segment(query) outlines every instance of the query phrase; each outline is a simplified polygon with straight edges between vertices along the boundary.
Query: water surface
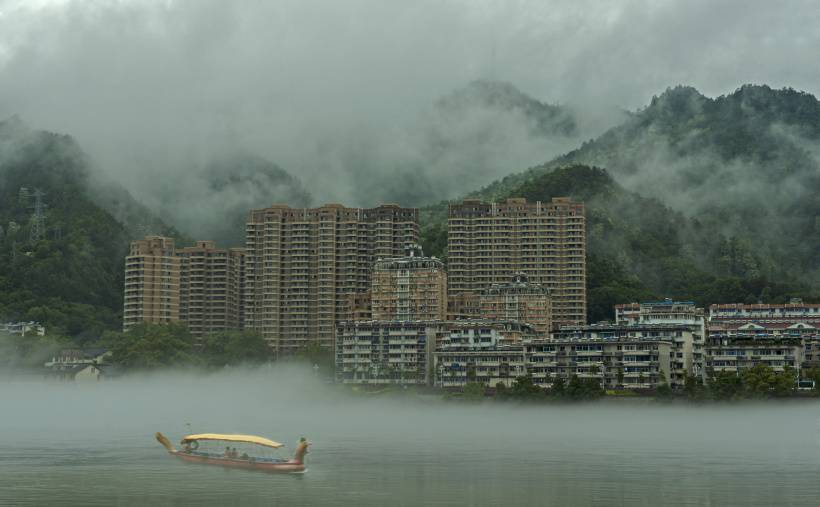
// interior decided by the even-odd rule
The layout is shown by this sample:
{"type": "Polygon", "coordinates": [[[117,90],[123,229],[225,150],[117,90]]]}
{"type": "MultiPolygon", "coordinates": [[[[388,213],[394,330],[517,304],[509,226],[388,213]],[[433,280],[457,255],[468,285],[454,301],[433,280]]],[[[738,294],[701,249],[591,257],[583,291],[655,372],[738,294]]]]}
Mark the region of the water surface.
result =
{"type": "Polygon", "coordinates": [[[522,407],[499,404],[468,406],[442,403],[432,399],[393,399],[346,396],[297,371],[228,372],[207,377],[176,375],[86,385],[7,381],[0,385],[0,505],[251,505],[462,506],[528,505],[583,506],[817,505],[820,494],[820,403],[810,402],[715,407],[657,406],[627,403],[602,403],[590,405],[522,407]],[[167,455],[152,436],[161,430],[175,442],[190,430],[196,432],[232,432],[258,434],[287,443],[289,454],[302,434],[314,441],[305,475],[275,475],[184,463],[167,455]]]}

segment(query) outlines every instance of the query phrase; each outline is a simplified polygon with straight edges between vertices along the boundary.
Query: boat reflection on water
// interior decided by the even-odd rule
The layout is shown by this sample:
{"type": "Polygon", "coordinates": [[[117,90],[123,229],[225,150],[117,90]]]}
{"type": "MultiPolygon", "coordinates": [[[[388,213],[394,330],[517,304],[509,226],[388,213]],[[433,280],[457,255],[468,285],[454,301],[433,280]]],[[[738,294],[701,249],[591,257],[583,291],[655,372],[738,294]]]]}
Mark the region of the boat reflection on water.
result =
{"type": "Polygon", "coordinates": [[[293,473],[305,471],[304,459],[310,444],[305,438],[301,438],[296,448],[293,458],[287,459],[257,456],[251,456],[246,453],[240,455],[228,447],[224,453],[200,450],[200,442],[210,441],[251,444],[265,448],[277,449],[282,448],[283,444],[261,437],[250,435],[216,434],[196,434],[183,437],[180,444],[183,448],[179,451],[172,445],[169,439],[158,431],[154,436],[166,449],[172,455],[188,462],[262,471],[293,473]]]}

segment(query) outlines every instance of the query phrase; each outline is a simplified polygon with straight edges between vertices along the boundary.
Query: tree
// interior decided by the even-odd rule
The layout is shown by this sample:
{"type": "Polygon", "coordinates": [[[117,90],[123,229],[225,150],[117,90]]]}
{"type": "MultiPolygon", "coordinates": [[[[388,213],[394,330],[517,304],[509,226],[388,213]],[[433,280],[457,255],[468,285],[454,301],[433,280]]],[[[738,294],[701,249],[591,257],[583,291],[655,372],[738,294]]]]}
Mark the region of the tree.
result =
{"type": "Polygon", "coordinates": [[[742,380],[736,373],[729,371],[721,371],[716,374],[710,379],[708,387],[710,395],[713,399],[725,401],[740,399],[743,395],[743,384],[742,380]]]}
{"type": "Polygon", "coordinates": [[[476,365],[470,361],[466,366],[466,379],[468,383],[475,382],[477,376],[476,365]]]}
{"type": "Polygon", "coordinates": [[[574,401],[591,400],[599,398],[605,394],[598,379],[590,378],[583,378],[573,375],[566,387],[563,398],[569,400],[574,401]]]}
{"type": "Polygon", "coordinates": [[[656,396],[658,399],[665,400],[671,399],[673,396],[673,392],[670,386],[666,382],[662,382],[656,389],[656,396]]]}
{"type": "Polygon", "coordinates": [[[525,400],[529,400],[543,398],[545,394],[545,390],[534,384],[530,375],[518,376],[509,390],[509,397],[514,399],[525,400]]]}
{"type": "Polygon", "coordinates": [[[814,388],[816,390],[820,389],[820,368],[811,368],[803,371],[803,378],[812,380],[816,383],[814,388]]]}
{"type": "Polygon", "coordinates": [[[509,398],[508,388],[506,384],[502,382],[498,382],[495,386],[496,398],[503,400],[509,398]]]}
{"type": "Polygon", "coordinates": [[[470,400],[474,401],[483,399],[485,395],[485,387],[482,383],[472,382],[466,384],[463,391],[464,399],[470,400]]]}
{"type": "Polygon", "coordinates": [[[298,359],[308,362],[312,365],[318,365],[320,373],[330,376],[335,368],[335,359],[332,350],[326,347],[322,347],[319,343],[311,342],[295,356],[298,359]]]}
{"type": "Polygon", "coordinates": [[[684,381],[684,386],[683,390],[685,395],[690,401],[701,400],[705,397],[705,389],[700,379],[691,374],[687,374],[684,381]]]}
{"type": "Polygon", "coordinates": [[[754,398],[766,398],[770,397],[777,380],[776,374],[772,368],[764,364],[758,364],[740,373],[740,377],[743,387],[745,397],[754,398]]]}
{"type": "Polygon", "coordinates": [[[62,349],[69,348],[73,345],[69,339],[61,336],[21,336],[0,334],[0,367],[21,368],[42,368],[44,363],[50,360],[62,349]]]}
{"type": "Polygon", "coordinates": [[[773,395],[779,397],[784,397],[792,395],[795,392],[797,379],[798,375],[796,370],[790,366],[786,365],[782,373],[778,374],[773,389],[773,395]]]}
{"type": "Polygon", "coordinates": [[[550,397],[561,399],[565,396],[566,385],[565,381],[562,377],[558,377],[553,379],[551,387],[549,390],[550,397]]]}
{"type": "Polygon", "coordinates": [[[112,362],[128,369],[154,369],[162,367],[200,365],[200,359],[195,350],[195,342],[185,325],[178,323],[160,325],[152,324],[141,324],[134,327],[125,333],[109,332],[103,336],[103,344],[108,344],[112,352],[112,362]]]}
{"type": "Polygon", "coordinates": [[[258,332],[247,330],[243,331],[226,331],[207,335],[202,340],[198,352],[206,366],[220,367],[228,365],[234,366],[244,364],[254,365],[266,362],[271,359],[271,350],[267,343],[258,332]]]}

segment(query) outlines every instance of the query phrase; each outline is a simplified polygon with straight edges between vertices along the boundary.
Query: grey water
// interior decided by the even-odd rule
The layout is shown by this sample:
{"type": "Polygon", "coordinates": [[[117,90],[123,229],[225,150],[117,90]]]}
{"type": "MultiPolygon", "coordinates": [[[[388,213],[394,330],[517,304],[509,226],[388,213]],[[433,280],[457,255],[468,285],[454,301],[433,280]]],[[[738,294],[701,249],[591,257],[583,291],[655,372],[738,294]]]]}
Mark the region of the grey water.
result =
{"type": "Polygon", "coordinates": [[[351,395],[295,368],[202,374],[157,375],[90,384],[6,380],[0,384],[0,505],[177,505],[466,506],[529,505],[562,506],[728,506],[817,505],[820,500],[820,402],[801,402],[714,406],[661,405],[628,402],[565,406],[522,406],[494,403],[467,405],[410,395],[402,397],[351,395]],[[280,475],[184,463],[168,455],[152,436],[160,430],[176,443],[187,432],[253,433],[286,443],[288,455],[303,434],[313,442],[305,474],[280,475]]]}

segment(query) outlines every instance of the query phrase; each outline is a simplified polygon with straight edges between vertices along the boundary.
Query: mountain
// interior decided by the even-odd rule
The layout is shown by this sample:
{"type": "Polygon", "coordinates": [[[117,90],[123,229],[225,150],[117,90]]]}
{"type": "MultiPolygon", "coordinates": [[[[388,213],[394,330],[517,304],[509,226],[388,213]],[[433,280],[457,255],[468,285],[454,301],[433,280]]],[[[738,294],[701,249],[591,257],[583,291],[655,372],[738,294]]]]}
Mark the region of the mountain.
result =
{"type": "Polygon", "coordinates": [[[518,113],[525,119],[532,135],[546,137],[555,135],[570,137],[577,135],[578,129],[576,120],[571,111],[564,107],[545,103],[537,100],[522,92],[510,83],[506,82],[478,80],[470,83],[465,87],[456,90],[438,100],[435,106],[441,116],[458,122],[475,109],[489,110],[498,113],[518,113]]]}
{"type": "MultiPolygon", "coordinates": [[[[13,117],[0,123],[0,320],[34,320],[45,324],[51,333],[93,338],[102,330],[119,328],[122,308],[123,258],[136,231],[104,209],[97,201],[89,176],[90,162],[72,137],[29,129],[19,118],[13,117]],[[42,193],[41,222],[33,218],[37,200],[34,193],[42,193]]],[[[122,212],[128,214],[133,223],[150,224],[153,232],[176,235],[176,231],[150,216],[126,193],[116,198],[108,195],[109,204],[119,203],[122,212]]]]}
{"type": "MultiPolygon", "coordinates": [[[[690,87],[671,88],[625,122],[592,141],[547,163],[496,182],[476,194],[490,198],[505,194],[531,178],[567,164],[583,164],[604,167],[622,185],[643,195],[656,197],[672,208],[720,233],[745,251],[747,262],[731,266],[734,275],[799,276],[820,284],[820,259],[814,254],[820,246],[820,156],[820,103],[812,95],[790,89],[774,90],[766,86],[745,85],[730,95],[709,99],[690,87]]],[[[714,241],[698,247],[714,247],[714,241]]]]}
{"type": "MultiPolygon", "coordinates": [[[[773,302],[785,302],[792,297],[818,298],[815,289],[796,278],[769,278],[762,274],[740,276],[702,261],[703,255],[696,250],[698,245],[716,242],[721,256],[713,262],[742,263],[746,254],[718,231],[665,206],[660,200],[643,196],[620,186],[606,170],[582,165],[570,165],[533,176],[501,197],[524,197],[532,201],[548,201],[554,197],[567,196],[586,204],[588,252],[587,257],[588,319],[593,322],[612,318],[613,304],[669,297],[694,301],[701,305],[728,302],[756,302],[761,299],[773,302]]],[[[423,245],[429,254],[446,256],[446,225],[442,223],[440,207],[425,209],[425,215],[434,221],[423,230],[423,245]],[[431,234],[432,230],[443,231],[442,235],[431,234]]]]}
{"type": "Polygon", "coordinates": [[[380,128],[378,132],[351,130],[348,136],[337,137],[334,142],[343,146],[322,149],[330,155],[324,165],[331,170],[337,166],[345,168],[340,184],[352,187],[353,200],[363,205],[374,205],[380,202],[425,205],[462,194],[466,180],[478,185],[490,183],[498,177],[541,162],[547,158],[564,153],[577,146],[583,137],[575,111],[565,106],[545,103],[524,93],[509,83],[496,81],[476,81],[447,93],[419,112],[412,121],[380,128]]]}
{"type": "Polygon", "coordinates": [[[276,202],[298,207],[311,206],[312,198],[301,181],[273,162],[249,153],[236,152],[215,158],[202,167],[192,167],[188,170],[168,175],[167,184],[155,197],[161,215],[173,217],[175,225],[190,235],[203,239],[212,239],[222,246],[243,246],[245,241],[244,232],[249,209],[268,207],[276,202]]]}
{"type": "MultiPolygon", "coordinates": [[[[584,181],[582,166],[602,167],[623,198],[601,203],[599,195],[589,195],[590,243],[590,308],[597,306],[606,287],[594,272],[604,260],[655,295],[693,299],[703,304],[732,301],[783,300],[788,294],[814,298],[820,283],[820,260],[815,253],[820,244],[820,104],[812,95],[790,89],[774,90],[765,86],[745,85],[731,94],[711,99],[690,87],[671,88],[616,127],[576,149],[539,166],[503,178],[468,196],[492,200],[518,195],[548,195],[560,180],[570,194],[576,177],[584,181]],[[640,227],[644,214],[629,211],[641,208],[648,197],[662,207],[651,212],[665,219],[655,226],[668,231],[663,237],[653,237],[653,228],[640,227]],[[597,242],[595,226],[609,231],[605,245],[597,242]],[[608,221],[595,222],[601,212],[621,225],[608,230],[608,221]],[[633,202],[632,207],[613,209],[616,202],[633,202]]],[[[431,253],[441,253],[446,241],[446,202],[423,210],[425,242],[431,253]]],[[[593,320],[601,313],[589,312],[593,320]]]]}

